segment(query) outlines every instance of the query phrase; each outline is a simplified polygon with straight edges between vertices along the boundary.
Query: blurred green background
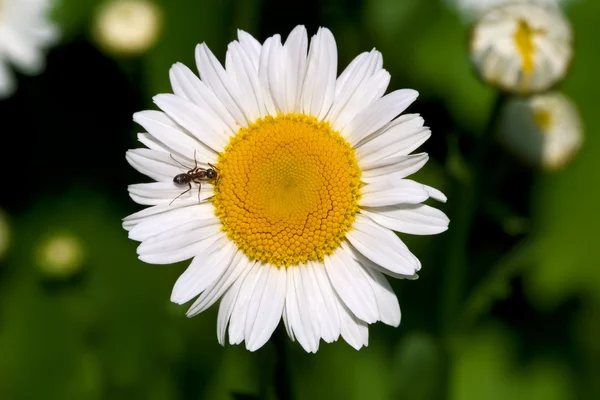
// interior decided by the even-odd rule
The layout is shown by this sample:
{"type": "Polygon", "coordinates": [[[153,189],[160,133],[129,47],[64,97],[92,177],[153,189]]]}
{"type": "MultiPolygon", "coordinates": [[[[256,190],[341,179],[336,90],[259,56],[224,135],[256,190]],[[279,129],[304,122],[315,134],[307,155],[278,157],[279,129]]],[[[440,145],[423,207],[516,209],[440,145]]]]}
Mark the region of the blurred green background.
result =
{"type": "Polygon", "coordinates": [[[600,253],[598,249],[600,178],[600,145],[598,21],[600,1],[576,1],[565,11],[575,30],[575,61],[561,89],[577,103],[587,135],[581,152],[565,169],[552,174],[528,167],[493,143],[487,162],[485,189],[467,237],[453,228],[473,179],[473,150],[489,116],[496,92],[475,79],[467,54],[468,27],[455,9],[438,0],[346,0],[287,2],[280,0],[156,0],[163,13],[162,29],[156,45],[142,55],[126,57],[100,51],[91,33],[98,0],[61,0],[53,14],[63,33],[60,43],[49,52],[45,74],[32,78],[19,76],[19,92],[0,104],[3,137],[1,221],[7,246],[0,259],[0,399],[231,399],[274,398],[274,371],[277,355],[272,341],[254,354],[239,346],[219,346],[216,339],[216,307],[192,319],[185,318],[186,307],[169,303],[171,287],[187,263],[159,267],[136,260],[136,245],[121,227],[121,218],[142,208],[127,197],[127,185],[147,180],[126,164],[125,150],[139,146],[135,134],[143,130],[131,121],[133,112],[153,108],[152,95],[169,91],[168,70],[177,60],[193,67],[194,46],[204,40],[221,60],[238,27],[262,40],[276,32],[286,36],[296,24],[305,24],[312,35],[320,25],[329,27],[337,39],[340,68],[361,52],[375,47],[384,54],[384,66],[392,74],[391,90],[409,86],[422,94],[409,111],[421,113],[434,135],[420,150],[430,153],[431,160],[415,179],[442,189],[450,200],[441,207],[452,220],[448,232],[434,237],[401,236],[424,264],[418,281],[392,281],[404,314],[399,328],[371,324],[369,346],[357,352],[341,340],[331,345],[322,343],[317,355],[309,355],[286,338],[284,347],[290,391],[295,399],[600,399],[600,253]],[[72,249],[76,254],[61,260],[72,249]]]}

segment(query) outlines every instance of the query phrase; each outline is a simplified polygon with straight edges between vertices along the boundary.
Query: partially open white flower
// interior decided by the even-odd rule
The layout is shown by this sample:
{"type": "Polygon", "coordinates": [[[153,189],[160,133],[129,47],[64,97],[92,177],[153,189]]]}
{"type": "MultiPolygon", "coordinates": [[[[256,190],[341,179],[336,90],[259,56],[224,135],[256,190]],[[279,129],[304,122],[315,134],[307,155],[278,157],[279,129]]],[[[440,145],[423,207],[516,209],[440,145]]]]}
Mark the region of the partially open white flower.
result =
{"type": "Polygon", "coordinates": [[[532,3],[512,3],[492,9],[482,16],[473,27],[470,43],[471,60],[484,81],[501,89],[512,93],[527,94],[543,91],[558,83],[565,77],[572,58],[572,34],[570,24],[558,9],[545,7],[532,3]]]}
{"type": "Polygon", "coordinates": [[[51,4],[51,0],[0,0],[0,99],[10,96],[16,88],[15,78],[11,70],[11,64],[22,73],[32,75],[40,73],[45,66],[45,50],[56,41],[58,34],[56,27],[50,22],[47,15],[51,4]]]}
{"type": "Polygon", "coordinates": [[[529,164],[550,170],[556,170],[566,165],[581,147],[583,140],[583,131],[581,121],[575,105],[564,95],[558,92],[553,92],[525,98],[513,98],[505,107],[501,122],[500,132],[500,139],[502,143],[529,164]]]}
{"type": "Polygon", "coordinates": [[[158,182],[129,186],[129,193],[136,202],[153,206],[126,218],[124,224],[131,238],[142,242],[137,251],[141,260],[162,265],[192,259],[191,264],[175,284],[171,300],[181,305],[197,297],[187,314],[193,317],[221,299],[218,320],[218,342],[225,343],[228,323],[229,341],[233,344],[244,342],[251,352],[264,345],[282,318],[290,337],[297,340],[307,352],[317,352],[320,339],[331,342],[340,336],[357,349],[368,344],[368,324],[380,321],[396,327],[401,321],[398,301],[383,273],[398,278],[413,278],[422,265],[393,231],[422,235],[441,233],[447,229],[449,219],[440,211],[422,203],[430,198],[445,201],[445,196],[435,189],[405,178],[427,163],[427,153],[409,154],[431,136],[421,117],[414,114],[399,116],[417,97],[416,90],[396,90],[384,96],[390,80],[379,51],[363,52],[337,77],[337,48],[332,32],[322,27],[309,43],[305,28],[299,25],[283,43],[279,34],[269,38],[262,44],[245,32],[239,31],[237,40],[229,44],[224,68],[204,43],[195,48],[200,79],[186,66],[176,63],[169,72],[174,94],[162,94],[153,98],[161,111],[145,111],[134,115],[134,119],[148,131],[138,137],[148,148],[128,151],[127,159],[132,166],[158,182]]]}
{"type": "Polygon", "coordinates": [[[154,2],[147,0],[108,0],[99,7],[95,15],[93,36],[101,48],[110,53],[129,55],[137,55],[145,52],[154,45],[160,33],[162,18],[160,9],[154,2]]]}
{"type": "Polygon", "coordinates": [[[553,7],[557,8],[562,5],[567,3],[571,0],[445,0],[457,9],[468,21],[479,17],[483,14],[493,8],[496,7],[511,3],[533,3],[548,7],[553,7]]]}

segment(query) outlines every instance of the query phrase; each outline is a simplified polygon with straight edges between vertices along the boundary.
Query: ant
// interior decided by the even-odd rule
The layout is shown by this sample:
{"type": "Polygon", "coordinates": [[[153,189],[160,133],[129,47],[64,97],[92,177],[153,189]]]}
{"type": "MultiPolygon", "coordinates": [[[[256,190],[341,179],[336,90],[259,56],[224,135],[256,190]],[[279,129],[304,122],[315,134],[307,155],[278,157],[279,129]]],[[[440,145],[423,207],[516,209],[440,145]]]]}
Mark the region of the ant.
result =
{"type": "MultiPolygon", "coordinates": [[[[219,177],[217,172],[218,168],[208,162],[209,168],[200,168],[196,159],[196,151],[194,151],[194,167],[188,170],[187,172],[178,174],[173,178],[173,182],[177,185],[188,185],[188,189],[183,192],[171,201],[170,205],[177,199],[192,189],[192,183],[196,183],[199,185],[198,190],[198,199],[200,202],[200,196],[201,182],[204,181],[214,180],[216,185],[219,177]]],[[[171,155],[170,155],[172,159],[184,168],[188,168],[177,160],[171,155]]]]}

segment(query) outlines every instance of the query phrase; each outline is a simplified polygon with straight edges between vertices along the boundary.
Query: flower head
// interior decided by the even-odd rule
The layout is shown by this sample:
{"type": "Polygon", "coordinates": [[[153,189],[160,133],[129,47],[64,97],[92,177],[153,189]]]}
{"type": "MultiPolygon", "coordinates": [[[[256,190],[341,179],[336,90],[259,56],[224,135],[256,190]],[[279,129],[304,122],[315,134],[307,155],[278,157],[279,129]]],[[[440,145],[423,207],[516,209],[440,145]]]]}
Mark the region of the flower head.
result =
{"type": "Polygon", "coordinates": [[[507,104],[501,120],[500,139],[507,147],[528,163],[550,170],[556,170],[566,165],[580,148],[583,141],[583,131],[579,114],[574,104],[564,95],[558,92],[551,92],[524,99],[513,99],[507,104]]]}
{"type": "Polygon", "coordinates": [[[509,92],[527,94],[546,90],[563,79],[566,74],[572,58],[572,32],[568,22],[557,8],[544,7],[535,3],[519,2],[493,8],[483,15],[473,27],[470,44],[471,59],[482,79],[486,82],[509,92]]]}
{"type": "Polygon", "coordinates": [[[139,140],[149,148],[128,151],[127,158],[132,166],[158,182],[129,186],[130,195],[137,203],[153,206],[126,218],[124,224],[131,238],[142,242],[137,251],[142,261],[164,264],[193,259],[173,288],[172,301],[182,304],[196,298],[187,315],[194,316],[221,299],[218,320],[218,341],[236,344],[244,341],[248,350],[256,350],[266,342],[282,318],[290,338],[297,340],[307,352],[317,352],[320,339],[331,342],[340,336],[357,349],[368,343],[368,324],[380,321],[395,326],[401,322],[398,301],[383,273],[397,278],[414,278],[422,265],[392,230],[414,234],[435,234],[447,230],[448,219],[441,211],[421,203],[431,197],[442,201],[446,198],[437,190],[405,178],[426,164],[427,154],[409,154],[431,136],[421,117],[412,113],[398,117],[417,97],[414,90],[398,90],[384,96],[390,77],[377,50],[359,54],[337,78],[337,52],[334,37],[328,29],[320,29],[309,44],[305,28],[299,25],[282,44],[279,34],[269,38],[262,44],[241,30],[236,41],[230,42],[223,67],[205,44],[197,45],[196,58],[200,79],[186,66],[175,63],[170,74],[174,94],[156,95],[155,102],[162,111],[138,112],[133,118],[148,131],[139,135],[139,140]]]}
{"type": "Polygon", "coordinates": [[[20,72],[32,75],[37,74],[43,69],[45,63],[44,58],[44,50],[56,41],[58,34],[56,27],[48,20],[47,15],[51,4],[50,0],[0,0],[0,98],[10,96],[16,88],[15,79],[8,64],[13,64],[20,72]]]}

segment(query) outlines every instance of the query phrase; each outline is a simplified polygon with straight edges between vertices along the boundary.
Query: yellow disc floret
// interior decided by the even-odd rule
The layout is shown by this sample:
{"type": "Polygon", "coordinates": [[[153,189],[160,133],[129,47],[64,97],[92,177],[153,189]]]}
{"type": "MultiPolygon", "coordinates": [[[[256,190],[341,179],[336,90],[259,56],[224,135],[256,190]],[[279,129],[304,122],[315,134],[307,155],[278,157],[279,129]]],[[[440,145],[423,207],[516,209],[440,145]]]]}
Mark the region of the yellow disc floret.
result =
{"type": "Polygon", "coordinates": [[[239,130],[219,157],[219,178],[213,199],[213,203],[227,235],[248,257],[278,266],[290,266],[312,260],[321,262],[324,256],[331,253],[339,246],[354,222],[360,195],[360,172],[354,150],[339,134],[331,129],[329,124],[308,116],[299,114],[286,114],[257,120],[248,127],[239,130]]]}
{"type": "Polygon", "coordinates": [[[537,30],[532,27],[524,20],[519,20],[517,28],[514,34],[514,38],[516,46],[522,58],[522,69],[526,76],[533,72],[535,66],[534,61],[534,55],[536,48],[534,44],[534,39],[535,35],[541,35],[545,34],[545,30],[537,30]]]}

